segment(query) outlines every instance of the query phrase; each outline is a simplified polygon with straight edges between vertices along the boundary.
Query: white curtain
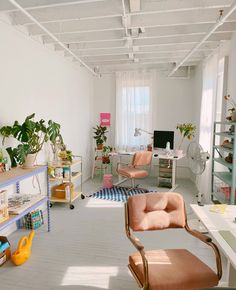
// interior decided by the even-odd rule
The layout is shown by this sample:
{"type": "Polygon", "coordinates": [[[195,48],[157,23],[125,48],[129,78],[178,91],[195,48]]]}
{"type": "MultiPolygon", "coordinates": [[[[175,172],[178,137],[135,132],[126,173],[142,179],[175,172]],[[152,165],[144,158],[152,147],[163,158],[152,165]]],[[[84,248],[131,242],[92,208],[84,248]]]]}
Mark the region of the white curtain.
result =
{"type": "MultiPolygon", "coordinates": [[[[200,130],[199,143],[202,147],[204,151],[208,151],[212,157],[212,145],[213,128],[215,117],[217,86],[218,64],[218,53],[214,54],[207,59],[203,65],[203,81],[202,96],[201,107],[200,126],[200,130]]],[[[197,183],[199,192],[203,193],[205,197],[209,200],[211,191],[211,163],[210,161],[206,163],[206,168],[202,175],[197,178],[197,183]]]]}
{"type": "Polygon", "coordinates": [[[118,72],[116,75],[116,148],[124,150],[136,150],[143,146],[145,146],[149,143],[152,143],[151,135],[144,132],[139,136],[135,137],[134,134],[135,128],[139,128],[148,132],[153,133],[152,128],[152,104],[153,86],[155,74],[153,71],[128,71],[124,72],[118,72]]]}

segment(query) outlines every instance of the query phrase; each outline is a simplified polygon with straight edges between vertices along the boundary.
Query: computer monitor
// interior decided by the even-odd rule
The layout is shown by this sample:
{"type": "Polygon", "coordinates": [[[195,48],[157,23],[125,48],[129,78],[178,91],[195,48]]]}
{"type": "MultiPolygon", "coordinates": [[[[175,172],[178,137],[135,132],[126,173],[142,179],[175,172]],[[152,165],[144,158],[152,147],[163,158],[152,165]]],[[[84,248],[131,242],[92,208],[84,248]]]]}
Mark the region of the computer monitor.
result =
{"type": "Polygon", "coordinates": [[[154,137],[153,144],[154,149],[165,149],[168,141],[170,144],[170,149],[173,149],[174,147],[174,131],[156,131],[155,129],[154,133],[154,137]]]}

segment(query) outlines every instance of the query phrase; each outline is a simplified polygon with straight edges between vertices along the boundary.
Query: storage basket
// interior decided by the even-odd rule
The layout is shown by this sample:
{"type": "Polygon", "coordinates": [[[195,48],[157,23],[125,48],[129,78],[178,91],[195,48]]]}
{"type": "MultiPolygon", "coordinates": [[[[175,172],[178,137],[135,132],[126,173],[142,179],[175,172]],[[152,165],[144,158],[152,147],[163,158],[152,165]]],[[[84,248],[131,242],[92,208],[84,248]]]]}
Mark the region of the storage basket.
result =
{"type": "Polygon", "coordinates": [[[66,188],[69,184],[70,188],[70,192],[73,192],[74,191],[74,187],[73,183],[65,183],[67,182],[63,183],[59,185],[57,185],[52,188],[52,196],[59,199],[69,199],[66,194],[66,188]]]}
{"type": "Polygon", "coordinates": [[[31,212],[26,215],[25,216],[23,220],[23,226],[27,229],[35,229],[39,228],[42,224],[44,224],[43,214],[42,210],[37,209],[37,210],[31,212]]]}

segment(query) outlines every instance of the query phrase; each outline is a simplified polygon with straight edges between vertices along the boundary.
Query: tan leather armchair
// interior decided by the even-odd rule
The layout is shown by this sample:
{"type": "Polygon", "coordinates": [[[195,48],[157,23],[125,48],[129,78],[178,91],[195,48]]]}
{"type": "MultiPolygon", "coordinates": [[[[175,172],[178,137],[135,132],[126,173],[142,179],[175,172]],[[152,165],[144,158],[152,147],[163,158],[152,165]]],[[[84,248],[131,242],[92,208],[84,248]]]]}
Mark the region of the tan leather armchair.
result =
{"type": "Polygon", "coordinates": [[[211,240],[211,238],[195,230],[191,230],[187,223],[184,200],[180,194],[172,192],[160,193],[153,192],[140,195],[136,195],[129,198],[125,206],[125,210],[126,232],[127,236],[138,251],[129,257],[129,268],[141,289],[158,290],[193,290],[205,288],[210,288],[216,286],[221,278],[222,274],[221,258],[218,248],[211,240]],[[146,251],[144,247],[138,239],[130,232],[143,231],[163,230],[170,228],[182,228],[195,237],[212,248],[216,257],[216,266],[217,272],[215,272],[198,258],[186,249],[160,249],[152,251],[146,251]]]}

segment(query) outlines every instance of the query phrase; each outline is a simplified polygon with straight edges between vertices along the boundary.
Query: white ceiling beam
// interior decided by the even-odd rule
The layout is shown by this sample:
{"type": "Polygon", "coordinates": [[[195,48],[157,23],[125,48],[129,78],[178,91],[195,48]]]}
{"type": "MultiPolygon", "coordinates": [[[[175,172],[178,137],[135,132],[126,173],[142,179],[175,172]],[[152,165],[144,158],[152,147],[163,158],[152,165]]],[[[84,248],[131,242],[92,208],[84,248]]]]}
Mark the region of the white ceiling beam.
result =
{"type": "MultiPolygon", "coordinates": [[[[27,6],[21,4],[23,8],[27,11],[38,10],[42,9],[51,8],[61,7],[68,6],[79,5],[89,3],[101,2],[105,2],[107,0],[81,0],[73,1],[69,0],[67,1],[63,0],[65,1],[50,1],[50,3],[48,4],[40,4],[40,1],[37,1],[36,5],[31,6],[27,6]]],[[[18,12],[18,9],[11,9],[11,7],[8,8],[8,10],[6,6],[5,9],[0,4],[0,11],[4,11],[9,13],[12,12],[18,12]]],[[[29,5],[33,5],[32,4],[33,1],[28,1],[29,3],[29,5]]],[[[45,3],[45,1],[42,2],[45,3]]]]}
{"type": "MultiPolygon", "coordinates": [[[[195,10],[197,11],[205,9],[205,10],[218,9],[229,7],[231,3],[231,0],[208,0],[204,6],[204,2],[200,1],[190,0],[182,0],[181,2],[178,0],[168,0],[166,1],[157,1],[159,2],[151,1],[142,1],[142,9],[140,12],[132,13],[130,14],[136,16],[141,15],[158,14],[172,13],[181,12],[190,12],[195,10]]],[[[66,7],[52,7],[53,11],[53,15],[48,15],[46,7],[44,9],[44,13],[33,11],[35,12],[34,16],[43,24],[57,22],[59,22],[82,19],[84,20],[93,18],[98,19],[106,17],[111,17],[122,16],[122,12],[120,8],[118,14],[114,12],[114,1],[110,0],[106,1],[106,5],[101,5],[104,6],[100,8],[86,9],[91,13],[88,15],[85,10],[84,15],[79,8],[78,10],[74,9],[72,10],[76,10],[75,17],[66,13],[66,7]],[[105,13],[103,12],[108,11],[105,13]],[[59,12],[56,11],[59,10],[59,12]]],[[[15,12],[12,16],[14,17],[14,22],[17,24],[23,24],[27,25],[32,23],[19,12],[15,12]]],[[[0,3],[0,9],[4,10],[4,4],[2,8],[0,3]]],[[[127,15],[130,13],[126,13],[127,15]]]]}
{"type": "MultiPolygon", "coordinates": [[[[95,22],[94,25],[90,21],[90,25],[85,26],[78,21],[73,21],[68,23],[58,24],[48,24],[44,26],[49,30],[55,35],[61,35],[77,33],[77,34],[98,32],[109,31],[123,30],[124,28],[120,22],[120,18],[115,18],[117,19],[111,20],[105,19],[98,22],[95,28],[95,22]]],[[[182,34],[186,34],[204,33],[209,30],[212,24],[210,23],[199,23],[199,24],[168,26],[158,27],[160,26],[154,27],[145,27],[145,33],[143,33],[143,36],[147,36],[152,35],[162,36],[182,34]]],[[[223,23],[225,24],[219,27],[217,31],[236,31],[236,19],[235,21],[223,23]]],[[[29,34],[34,35],[42,36],[44,35],[41,29],[34,25],[30,25],[32,26],[28,26],[29,34]]],[[[131,31],[134,27],[130,27],[131,31]]]]}
{"type": "MultiPolygon", "coordinates": [[[[168,14],[168,18],[165,13],[157,15],[159,17],[147,15],[137,16],[132,16],[132,20],[131,25],[133,28],[136,27],[142,27],[144,23],[146,28],[147,27],[158,27],[182,25],[185,25],[210,23],[214,24],[219,14],[219,10],[217,9],[211,9],[210,11],[198,10],[190,12],[186,11],[179,13],[173,12],[168,14]]],[[[236,19],[236,15],[231,15],[227,21],[235,21],[236,19]]]]}
{"type": "MultiPolygon", "coordinates": [[[[165,59],[178,60],[178,61],[182,59],[183,58],[183,54],[177,55],[161,55],[161,56],[153,54],[147,55],[137,55],[137,56],[132,53],[127,54],[129,55],[120,55],[101,57],[95,57],[97,58],[91,57],[83,57],[82,59],[88,63],[96,63],[113,61],[126,60],[133,60],[134,58],[138,58],[139,60],[148,59],[165,59]]],[[[192,56],[193,59],[202,59],[208,55],[210,54],[208,52],[208,54],[192,56]]]]}
{"type": "MultiPolygon", "coordinates": [[[[81,43],[77,43],[79,42],[69,44],[69,48],[73,51],[80,49],[81,50],[92,50],[107,49],[107,50],[115,48],[125,47],[125,42],[121,40],[116,40],[118,41],[104,42],[99,42],[81,43]]],[[[190,49],[199,42],[197,41],[182,41],[180,42],[158,43],[159,42],[149,43],[143,43],[139,45],[139,47],[147,50],[151,47],[155,48],[156,50],[159,49],[159,50],[164,49],[168,50],[169,49],[174,49],[178,47],[181,49],[190,49]]],[[[204,48],[206,47],[215,48],[219,45],[220,41],[211,41],[207,40],[201,47],[204,48]]],[[[59,46],[60,45],[56,44],[55,45],[56,50],[59,50],[59,46]]]]}
{"type": "MultiPolygon", "coordinates": [[[[104,60],[92,61],[88,61],[88,63],[92,66],[110,64],[119,64],[123,63],[126,64],[131,63],[134,61],[128,58],[118,58],[116,59],[104,60]]],[[[163,63],[174,63],[182,58],[178,57],[174,58],[158,58],[152,57],[154,58],[148,58],[140,59],[139,63],[146,62],[150,62],[157,61],[163,63]]],[[[200,61],[203,59],[201,58],[192,58],[188,61],[200,61]]]]}
{"type": "MultiPolygon", "coordinates": [[[[69,20],[67,19],[76,20],[86,20],[109,17],[116,15],[120,17],[123,13],[122,8],[120,1],[114,0],[106,0],[104,5],[104,1],[97,2],[93,3],[85,3],[81,6],[80,4],[72,6],[54,7],[37,10],[32,10],[31,13],[33,17],[34,17],[42,24],[50,23],[54,21],[61,22],[69,20]]],[[[13,18],[15,24],[22,25],[32,23],[26,16],[21,13],[17,11],[18,12],[12,12],[8,14],[13,18]]]]}
{"type": "MultiPolygon", "coordinates": [[[[140,45],[139,47],[139,51],[150,51],[150,49],[155,49],[156,52],[161,51],[159,52],[166,51],[174,51],[181,50],[188,51],[198,42],[185,42],[183,43],[172,43],[159,45],[157,44],[152,44],[140,45]]],[[[70,44],[69,48],[73,51],[81,53],[87,52],[88,53],[94,53],[96,54],[100,52],[101,53],[106,53],[110,52],[115,51],[121,52],[125,50],[126,51],[129,49],[123,45],[121,46],[113,46],[91,47],[87,45],[70,44]]],[[[211,50],[215,49],[218,45],[218,42],[206,42],[206,43],[202,45],[199,49],[200,51],[203,50],[211,50]]],[[[56,44],[55,47],[56,50],[63,50],[60,46],[56,44]]]]}
{"type": "MultiPolygon", "coordinates": [[[[61,6],[74,5],[87,3],[91,2],[95,2],[106,1],[106,0],[61,0],[50,0],[50,2],[46,0],[21,0],[21,6],[27,11],[28,11],[36,9],[44,9],[48,7],[54,7],[61,6]]],[[[7,12],[12,12],[19,11],[19,9],[15,8],[16,7],[9,2],[7,1],[0,1],[0,12],[3,11],[9,13],[7,12]]]]}
{"type": "MultiPolygon", "coordinates": [[[[191,34],[191,27],[193,32],[198,31],[205,32],[215,23],[216,19],[216,14],[213,15],[208,15],[196,17],[189,17],[185,18],[185,16],[181,17],[176,16],[173,18],[164,18],[162,19],[150,17],[150,19],[133,19],[130,26],[126,29],[139,29],[140,27],[144,27],[145,31],[144,35],[156,30],[160,34],[164,35],[174,33],[175,30],[181,33],[186,31],[191,34]]],[[[73,21],[66,23],[51,23],[44,26],[53,33],[57,33],[66,34],[67,32],[76,33],[83,33],[103,31],[112,30],[120,30],[124,29],[121,22],[120,17],[115,18],[111,19],[106,18],[98,20],[73,21]]],[[[29,27],[29,33],[33,35],[38,35],[42,34],[42,30],[31,25],[29,27]]],[[[232,26],[236,21],[236,15],[234,15],[225,22],[232,26]]]]}
{"type": "Polygon", "coordinates": [[[138,12],[140,11],[141,7],[141,0],[129,0],[129,4],[130,10],[131,13],[138,12]]]}
{"type": "MultiPolygon", "coordinates": [[[[165,70],[168,71],[173,67],[173,63],[168,63],[161,61],[155,61],[155,60],[151,62],[134,63],[135,62],[131,63],[127,64],[128,63],[109,64],[104,64],[100,66],[99,65],[100,73],[102,74],[106,74],[106,73],[110,74],[111,73],[115,73],[116,71],[129,69],[146,68],[160,68],[165,70]]],[[[190,61],[186,63],[186,66],[194,66],[198,65],[199,61],[190,61]]]]}
{"type": "MultiPolygon", "coordinates": [[[[80,32],[64,33],[55,33],[54,35],[58,36],[61,39],[62,36],[68,37],[68,36],[72,35],[74,36],[72,40],[72,42],[74,38],[85,41],[98,40],[105,39],[109,40],[110,39],[117,39],[118,35],[120,35],[120,40],[125,40],[125,38],[122,32],[122,30],[118,29],[112,30],[108,29],[108,30],[103,31],[97,30],[99,31],[87,31],[87,35],[86,36],[82,36],[80,32]],[[100,31],[99,35],[96,33],[100,31]]],[[[164,38],[177,37],[190,36],[194,36],[198,35],[201,36],[206,34],[206,32],[194,32],[194,31],[190,33],[182,33],[164,34],[159,35],[158,33],[151,32],[153,33],[145,33],[143,37],[135,36],[137,37],[132,37],[133,40],[138,39],[143,39],[164,38]]],[[[225,34],[231,33],[236,31],[236,23],[235,21],[235,25],[227,28],[228,27],[223,27],[218,31],[214,32],[214,34],[220,34],[227,33],[225,34]]],[[[47,42],[47,36],[46,38],[45,34],[41,35],[44,39],[45,42],[47,42]]]]}
{"type": "Polygon", "coordinates": [[[79,61],[81,65],[82,65],[89,71],[94,75],[97,75],[91,67],[89,66],[82,60],[78,57],[66,46],[57,38],[49,31],[39,22],[29,13],[14,0],[7,0],[18,9],[32,21],[36,24],[46,33],[55,41],[66,51],[71,54],[71,56],[79,61]]]}
{"type": "Polygon", "coordinates": [[[183,0],[179,1],[180,0],[167,0],[165,1],[142,1],[142,10],[139,12],[133,12],[132,15],[145,15],[155,14],[170,13],[175,12],[173,13],[179,12],[186,11],[190,12],[196,10],[205,9],[203,10],[216,9],[220,9],[229,8],[231,4],[232,0],[209,0],[205,1],[187,0],[188,1],[183,0]]]}
{"type": "MultiPolygon", "coordinates": [[[[125,41],[127,40],[126,36],[120,31],[116,31],[115,35],[114,33],[109,34],[108,31],[104,37],[105,38],[99,38],[101,37],[98,33],[92,38],[85,36],[77,37],[79,36],[74,34],[72,35],[61,35],[59,38],[61,42],[67,44],[84,43],[82,44],[91,43],[108,42],[121,41],[125,46],[125,41]],[[110,37],[106,37],[108,35],[110,37]]],[[[134,38],[133,45],[136,46],[147,44],[166,44],[174,42],[174,43],[185,42],[198,42],[201,38],[201,34],[197,34],[187,35],[189,34],[185,34],[181,35],[164,37],[153,36],[147,37],[142,37],[134,38]]],[[[217,32],[212,35],[209,40],[213,41],[228,40],[231,38],[231,32],[217,32]]],[[[44,43],[52,44],[57,42],[47,35],[42,38],[44,43]]]]}
{"type": "MultiPolygon", "coordinates": [[[[196,42],[200,41],[201,37],[201,35],[189,35],[191,36],[185,35],[187,36],[181,36],[165,38],[146,38],[135,39],[134,41],[134,45],[137,46],[143,45],[146,44],[162,44],[175,43],[192,42],[196,42]]],[[[224,40],[230,40],[232,35],[232,33],[216,33],[210,36],[208,40],[209,41],[214,41],[218,42],[224,40]]]]}
{"type": "Polygon", "coordinates": [[[178,63],[174,69],[169,73],[169,77],[173,75],[180,67],[184,65],[184,64],[194,53],[205,41],[209,39],[219,26],[223,24],[231,15],[233,13],[236,11],[236,1],[233,2],[232,5],[226,13],[220,16],[220,17],[212,28],[208,32],[199,42],[193,49],[189,51],[183,59],[179,62],[178,63]]]}

